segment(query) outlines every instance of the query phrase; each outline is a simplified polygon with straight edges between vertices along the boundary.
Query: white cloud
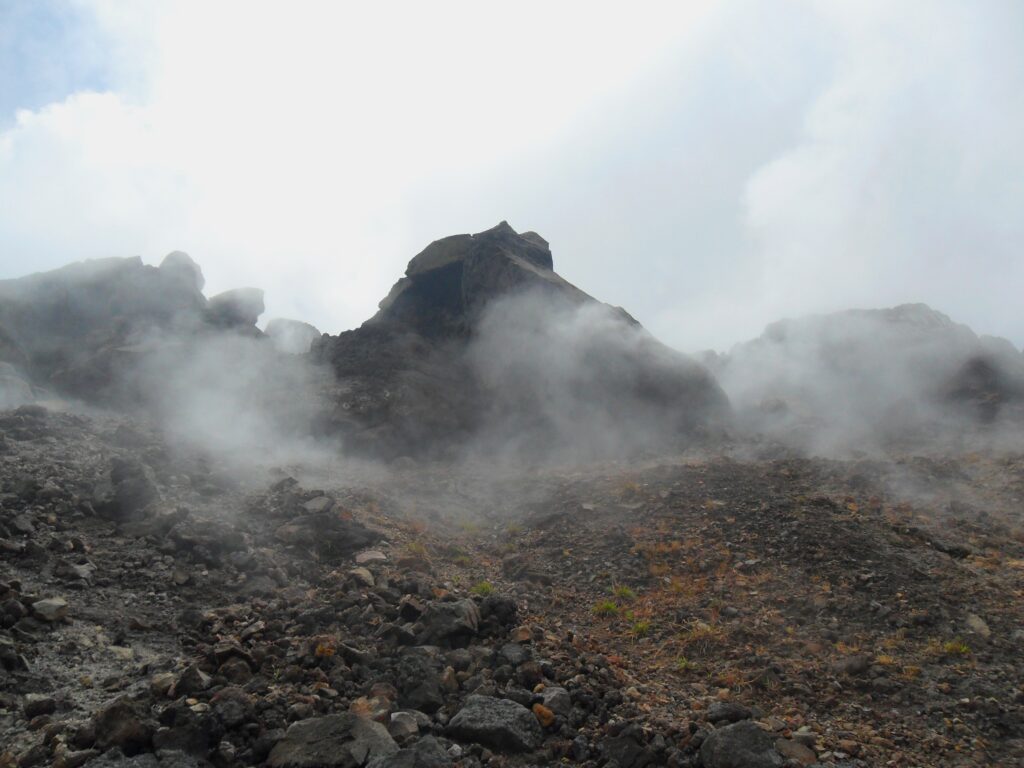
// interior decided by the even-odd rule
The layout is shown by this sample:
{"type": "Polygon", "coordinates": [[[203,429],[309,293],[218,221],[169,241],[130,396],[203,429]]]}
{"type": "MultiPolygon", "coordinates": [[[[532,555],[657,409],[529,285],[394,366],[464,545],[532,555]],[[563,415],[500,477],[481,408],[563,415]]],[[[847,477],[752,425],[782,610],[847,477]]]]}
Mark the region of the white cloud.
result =
{"type": "Polygon", "coordinates": [[[980,330],[1024,341],[1016,294],[1024,280],[1020,210],[1024,172],[1024,52],[1017,39],[1022,13],[1016,3],[737,2],[676,4],[520,3],[508,8],[472,2],[378,4],[221,2],[131,3],[82,0],[105,39],[88,41],[90,56],[102,51],[110,92],[76,94],[20,117],[0,135],[0,270],[6,277],[91,256],[140,254],[150,262],[175,249],[187,250],[204,266],[210,292],[246,284],[266,288],[270,313],[301,317],[335,332],[367,318],[412,255],[435,236],[490,227],[501,218],[549,237],[562,274],[605,300],[626,306],[663,339],[684,348],[723,347],[752,335],[781,315],[923,300],[980,330]]]}
{"type": "Polygon", "coordinates": [[[626,84],[666,47],[683,36],[702,4],[693,4],[656,16],[582,4],[518,4],[513,14],[481,3],[421,4],[194,2],[134,5],[98,1],[91,5],[112,43],[114,78],[125,86],[106,94],[76,94],[34,113],[21,113],[16,126],[0,136],[0,231],[4,231],[4,269],[9,275],[96,255],[140,253],[151,262],[173,249],[187,249],[203,265],[211,292],[245,282],[266,288],[271,311],[301,316],[335,331],[365,319],[423,241],[408,232],[406,198],[412,189],[431,188],[454,199],[463,181],[511,164],[523,150],[556,140],[586,104],[626,84]]]}

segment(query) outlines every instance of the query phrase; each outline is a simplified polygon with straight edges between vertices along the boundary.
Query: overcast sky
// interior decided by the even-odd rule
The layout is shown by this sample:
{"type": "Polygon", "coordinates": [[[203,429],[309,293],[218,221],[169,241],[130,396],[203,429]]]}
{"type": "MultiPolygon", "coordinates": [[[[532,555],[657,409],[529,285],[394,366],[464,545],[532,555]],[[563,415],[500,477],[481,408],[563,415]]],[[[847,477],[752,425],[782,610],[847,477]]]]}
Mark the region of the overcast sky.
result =
{"type": "Polygon", "coordinates": [[[269,316],[298,316],[333,334],[366,320],[413,255],[434,238],[489,228],[504,218],[519,231],[534,229],[551,242],[557,271],[603,301],[623,306],[665,341],[684,350],[727,349],[782,316],[923,301],[982,332],[1024,341],[1024,3],[975,1],[638,3],[559,2],[311,3],[0,0],[0,277],[13,277],[89,257],[138,255],[151,264],[176,248],[190,253],[205,269],[208,295],[241,284],[265,288],[269,316]]]}

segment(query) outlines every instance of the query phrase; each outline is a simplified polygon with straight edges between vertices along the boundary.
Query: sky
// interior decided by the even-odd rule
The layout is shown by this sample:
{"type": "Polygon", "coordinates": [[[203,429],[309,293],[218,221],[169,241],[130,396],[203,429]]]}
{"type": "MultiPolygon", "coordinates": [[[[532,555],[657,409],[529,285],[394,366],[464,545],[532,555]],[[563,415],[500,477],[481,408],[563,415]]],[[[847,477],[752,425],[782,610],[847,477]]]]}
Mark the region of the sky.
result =
{"type": "Polygon", "coordinates": [[[98,0],[0,0],[0,278],[18,276],[89,258],[136,255],[155,265],[171,250],[185,250],[203,266],[207,294],[250,284],[265,289],[269,317],[296,317],[334,334],[368,319],[413,256],[435,238],[489,228],[502,220],[548,239],[560,274],[601,300],[624,307],[661,339],[682,350],[727,349],[782,317],[922,301],[981,332],[1024,344],[1024,215],[1024,4],[1015,1],[822,0],[650,2],[385,3],[98,0]]]}

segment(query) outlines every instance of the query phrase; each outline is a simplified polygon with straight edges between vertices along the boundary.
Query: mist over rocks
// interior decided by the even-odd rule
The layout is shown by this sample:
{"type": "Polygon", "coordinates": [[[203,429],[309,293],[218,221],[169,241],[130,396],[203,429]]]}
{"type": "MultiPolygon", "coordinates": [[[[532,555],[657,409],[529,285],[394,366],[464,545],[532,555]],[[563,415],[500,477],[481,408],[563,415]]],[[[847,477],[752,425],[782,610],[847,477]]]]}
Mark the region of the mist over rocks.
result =
{"type": "Polygon", "coordinates": [[[313,343],[312,358],[330,365],[337,379],[329,423],[355,448],[387,457],[421,453],[506,452],[539,456],[570,451],[580,456],[605,455],[610,451],[686,443],[701,429],[727,421],[729,403],[711,375],[699,364],[657,342],[625,311],[598,302],[554,272],[549,244],[535,232],[517,233],[506,221],[483,233],[450,236],[434,242],[411,260],[405,274],[381,303],[379,312],[360,328],[313,343]]]}
{"type": "Polygon", "coordinates": [[[157,267],[143,264],[140,258],[108,258],[75,263],[53,271],[0,282],[0,360],[7,362],[35,385],[90,402],[118,402],[131,396],[133,367],[144,354],[168,347],[168,343],[223,330],[259,337],[255,323],[263,308],[262,292],[251,288],[227,292],[208,301],[202,292],[204,281],[200,267],[185,253],[173,252],[157,267]]]}
{"type": "Polygon", "coordinates": [[[313,342],[322,335],[316,327],[308,323],[297,320],[284,318],[274,318],[268,322],[264,332],[278,351],[290,354],[304,354],[309,352],[313,342]]]}
{"type": "Polygon", "coordinates": [[[827,452],[837,448],[862,448],[898,442],[921,445],[932,439],[955,439],[964,431],[1012,429],[1024,423],[1024,356],[1008,340],[979,335],[925,304],[907,304],[887,309],[854,310],[773,322],[759,338],[736,346],[727,355],[705,354],[702,358],[723,384],[744,426],[806,448],[827,452]]]}

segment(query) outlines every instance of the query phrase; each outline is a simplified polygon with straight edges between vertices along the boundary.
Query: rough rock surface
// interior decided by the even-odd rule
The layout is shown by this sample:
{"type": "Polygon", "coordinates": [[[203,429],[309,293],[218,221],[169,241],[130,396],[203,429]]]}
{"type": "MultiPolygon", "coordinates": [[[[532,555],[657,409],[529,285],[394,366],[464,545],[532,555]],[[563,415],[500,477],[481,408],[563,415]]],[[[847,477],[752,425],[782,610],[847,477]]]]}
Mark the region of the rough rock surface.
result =
{"type": "MultiPolygon", "coordinates": [[[[700,427],[721,422],[728,415],[728,402],[712,378],[700,365],[654,341],[625,311],[601,304],[555,273],[548,243],[533,232],[518,234],[506,222],[476,235],[456,235],[432,243],[409,263],[406,273],[381,303],[379,312],[358,329],[314,342],[313,357],[330,365],[339,380],[331,398],[337,404],[329,419],[330,426],[347,437],[350,445],[387,456],[442,451],[472,440],[488,427],[527,432],[525,440],[535,452],[572,423],[593,419],[606,434],[646,431],[648,444],[663,438],[680,441],[700,427]],[[666,429],[659,435],[637,423],[637,412],[666,429]],[[519,358],[508,358],[516,377],[490,364],[518,351],[519,358]],[[572,360],[572,371],[559,367],[572,360]]],[[[507,446],[516,441],[503,433],[500,441],[507,446]]]]}
{"type": "Polygon", "coordinates": [[[467,698],[464,706],[452,719],[448,727],[448,734],[456,738],[481,743],[496,749],[512,751],[529,751],[538,747],[542,741],[543,735],[537,719],[532,712],[514,701],[473,694],[467,698]]]}
{"type": "Polygon", "coordinates": [[[350,714],[341,714],[303,720],[292,724],[282,740],[278,742],[268,756],[267,765],[272,768],[357,768],[373,758],[390,756],[398,752],[399,748],[382,724],[350,714]]]}
{"type": "Polygon", "coordinates": [[[700,751],[703,768],[780,768],[783,764],[783,758],[775,749],[773,742],[767,733],[751,721],[742,721],[713,730],[705,739],[700,751]]]}
{"type": "Polygon", "coordinates": [[[246,479],[227,474],[211,457],[168,445],[160,429],[121,417],[72,415],[29,405],[0,417],[0,765],[225,768],[321,760],[318,750],[331,743],[330,760],[349,759],[382,768],[508,768],[576,763],[587,768],[712,765],[750,756],[776,767],[778,755],[828,767],[1018,765],[1024,757],[1020,600],[1024,555],[1019,508],[1024,459],[1018,454],[838,461],[749,454],[671,457],[654,462],[533,470],[503,478],[436,463],[353,480],[350,467],[310,465],[300,482],[272,467],[246,479]],[[117,463],[143,460],[159,499],[125,521],[99,511],[97,489],[117,463]],[[315,515],[303,536],[281,540],[280,528],[315,515]],[[311,534],[338,519],[328,547],[311,534]],[[354,716],[375,739],[357,739],[354,716]],[[385,754],[371,757],[367,742],[380,743],[385,754]]]}

